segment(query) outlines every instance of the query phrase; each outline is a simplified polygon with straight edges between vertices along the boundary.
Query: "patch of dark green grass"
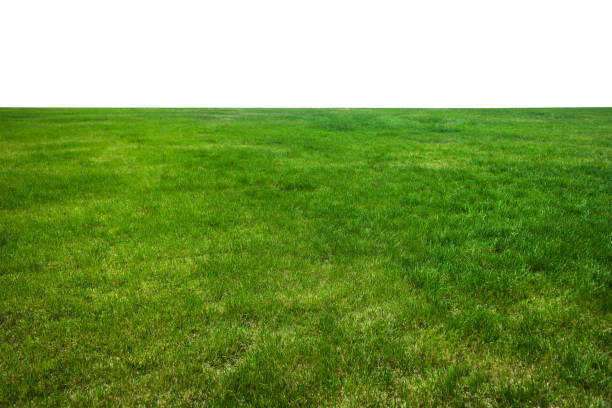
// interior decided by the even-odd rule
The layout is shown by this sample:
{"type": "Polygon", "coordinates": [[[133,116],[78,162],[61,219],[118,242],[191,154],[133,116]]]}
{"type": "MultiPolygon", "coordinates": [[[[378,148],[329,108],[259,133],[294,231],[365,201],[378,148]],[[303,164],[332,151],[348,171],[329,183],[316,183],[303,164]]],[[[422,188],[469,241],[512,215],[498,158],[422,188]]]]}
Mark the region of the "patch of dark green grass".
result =
{"type": "Polygon", "coordinates": [[[612,109],[386,110],[352,109],[0,109],[0,406],[149,406],[585,406],[608,407],[612,399],[612,109]]]}

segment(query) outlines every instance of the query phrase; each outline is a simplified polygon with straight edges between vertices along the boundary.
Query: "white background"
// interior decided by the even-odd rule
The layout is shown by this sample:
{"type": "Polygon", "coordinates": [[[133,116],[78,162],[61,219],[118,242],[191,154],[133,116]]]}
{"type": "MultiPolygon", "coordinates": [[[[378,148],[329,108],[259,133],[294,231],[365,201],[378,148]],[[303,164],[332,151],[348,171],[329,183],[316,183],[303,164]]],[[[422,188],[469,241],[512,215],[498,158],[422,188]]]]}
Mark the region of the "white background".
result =
{"type": "Polygon", "coordinates": [[[184,1],[4,0],[0,3],[0,106],[235,107],[483,107],[612,106],[612,1],[584,0],[390,1],[250,0],[184,1]]]}

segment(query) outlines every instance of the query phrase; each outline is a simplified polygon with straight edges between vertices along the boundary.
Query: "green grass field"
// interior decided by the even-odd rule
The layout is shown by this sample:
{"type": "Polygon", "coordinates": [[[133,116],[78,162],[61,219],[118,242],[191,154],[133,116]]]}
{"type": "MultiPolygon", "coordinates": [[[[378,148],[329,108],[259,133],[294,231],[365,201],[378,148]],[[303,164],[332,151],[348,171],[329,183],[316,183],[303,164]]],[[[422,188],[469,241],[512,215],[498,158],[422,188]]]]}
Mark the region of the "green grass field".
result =
{"type": "Polygon", "coordinates": [[[612,396],[612,109],[439,110],[39,109],[0,109],[0,405],[66,406],[316,406],[327,407],[404,406],[587,406],[610,407],[612,396]]]}

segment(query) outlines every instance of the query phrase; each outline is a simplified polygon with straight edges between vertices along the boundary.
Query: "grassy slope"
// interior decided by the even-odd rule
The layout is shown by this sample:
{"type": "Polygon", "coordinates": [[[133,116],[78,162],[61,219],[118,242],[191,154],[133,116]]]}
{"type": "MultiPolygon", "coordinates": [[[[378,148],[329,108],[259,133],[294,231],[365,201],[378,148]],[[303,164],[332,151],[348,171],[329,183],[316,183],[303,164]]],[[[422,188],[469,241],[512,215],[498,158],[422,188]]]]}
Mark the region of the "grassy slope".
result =
{"type": "Polygon", "coordinates": [[[508,405],[605,406],[612,400],[612,109],[520,110],[49,110],[0,109],[0,404],[160,404],[365,406],[370,405],[508,405]]]}

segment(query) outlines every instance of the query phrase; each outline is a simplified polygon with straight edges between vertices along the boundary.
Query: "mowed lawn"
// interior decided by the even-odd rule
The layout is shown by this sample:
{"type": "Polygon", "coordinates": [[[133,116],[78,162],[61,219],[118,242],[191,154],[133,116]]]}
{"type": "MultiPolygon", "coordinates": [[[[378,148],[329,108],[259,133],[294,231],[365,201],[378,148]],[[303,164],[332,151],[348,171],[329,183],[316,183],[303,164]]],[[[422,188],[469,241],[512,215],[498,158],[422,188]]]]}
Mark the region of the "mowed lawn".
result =
{"type": "Polygon", "coordinates": [[[411,406],[611,406],[612,390],[612,109],[439,110],[93,109],[0,109],[0,405],[66,406],[319,406],[324,407],[411,406]]]}

